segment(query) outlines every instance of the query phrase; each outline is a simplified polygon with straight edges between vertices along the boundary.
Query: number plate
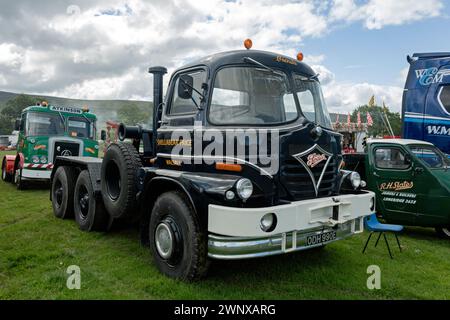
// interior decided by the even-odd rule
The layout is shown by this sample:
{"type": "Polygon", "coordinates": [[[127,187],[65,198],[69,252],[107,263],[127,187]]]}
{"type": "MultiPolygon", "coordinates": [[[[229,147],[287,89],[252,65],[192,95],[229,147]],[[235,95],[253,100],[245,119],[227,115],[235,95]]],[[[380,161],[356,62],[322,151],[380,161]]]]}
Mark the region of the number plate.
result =
{"type": "Polygon", "coordinates": [[[324,232],[320,234],[312,235],[306,237],[306,244],[307,246],[311,246],[320,244],[328,242],[336,239],[337,236],[336,231],[333,230],[331,231],[324,232]]]}

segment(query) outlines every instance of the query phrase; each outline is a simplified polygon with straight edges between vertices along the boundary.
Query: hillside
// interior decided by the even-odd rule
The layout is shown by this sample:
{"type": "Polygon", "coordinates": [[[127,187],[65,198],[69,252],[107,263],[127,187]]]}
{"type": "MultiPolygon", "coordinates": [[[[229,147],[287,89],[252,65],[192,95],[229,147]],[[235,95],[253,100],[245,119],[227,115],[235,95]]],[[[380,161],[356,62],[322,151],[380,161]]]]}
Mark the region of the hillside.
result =
{"type": "MultiPolygon", "coordinates": [[[[51,105],[80,107],[87,105],[93,113],[97,115],[99,119],[99,126],[103,127],[105,120],[121,121],[117,117],[117,111],[123,106],[134,104],[143,109],[152,108],[153,105],[151,101],[118,100],[91,100],[71,99],[59,97],[47,96],[27,95],[29,96],[38,98],[43,98],[51,104],[51,105]]],[[[19,94],[15,93],[0,91],[0,110],[4,105],[4,103],[18,95],[19,94]]]]}

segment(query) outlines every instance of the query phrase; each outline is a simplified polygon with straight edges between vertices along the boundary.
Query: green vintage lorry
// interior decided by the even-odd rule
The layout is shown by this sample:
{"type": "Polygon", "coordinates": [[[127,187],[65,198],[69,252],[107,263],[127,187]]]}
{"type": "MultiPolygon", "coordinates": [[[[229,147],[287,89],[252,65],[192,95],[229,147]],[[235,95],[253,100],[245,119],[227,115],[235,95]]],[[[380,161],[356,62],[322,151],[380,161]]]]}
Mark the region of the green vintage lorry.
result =
{"type": "Polygon", "coordinates": [[[18,189],[22,189],[30,182],[49,182],[54,162],[57,156],[83,156],[98,157],[99,146],[96,137],[96,116],[86,107],[78,108],[63,106],[51,106],[46,101],[26,108],[22,111],[21,116],[16,122],[16,128],[19,132],[16,155],[5,155],[2,161],[2,180],[15,183],[18,189]]]}
{"type": "Polygon", "coordinates": [[[450,239],[450,161],[447,156],[432,144],[424,141],[404,139],[368,139],[366,143],[366,153],[344,155],[345,169],[359,172],[363,180],[367,181],[367,189],[376,192],[376,213],[388,222],[405,225],[427,227],[433,227],[442,236],[450,239]]]}

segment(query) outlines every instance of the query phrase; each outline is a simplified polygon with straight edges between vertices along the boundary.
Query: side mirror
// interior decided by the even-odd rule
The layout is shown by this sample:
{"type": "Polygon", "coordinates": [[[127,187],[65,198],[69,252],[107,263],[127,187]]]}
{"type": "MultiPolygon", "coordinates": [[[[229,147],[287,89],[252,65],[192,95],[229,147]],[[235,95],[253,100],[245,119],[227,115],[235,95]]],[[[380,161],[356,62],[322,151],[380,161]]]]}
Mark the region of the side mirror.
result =
{"type": "Polygon", "coordinates": [[[188,75],[183,75],[179,77],[178,86],[178,96],[183,99],[190,99],[192,96],[193,81],[193,77],[188,75]]]}
{"type": "Polygon", "coordinates": [[[15,125],[14,130],[16,131],[20,131],[20,129],[21,119],[16,119],[15,121],[15,125]]]}
{"type": "Polygon", "coordinates": [[[106,141],[107,135],[105,130],[101,130],[101,138],[99,138],[103,141],[106,141]]]}

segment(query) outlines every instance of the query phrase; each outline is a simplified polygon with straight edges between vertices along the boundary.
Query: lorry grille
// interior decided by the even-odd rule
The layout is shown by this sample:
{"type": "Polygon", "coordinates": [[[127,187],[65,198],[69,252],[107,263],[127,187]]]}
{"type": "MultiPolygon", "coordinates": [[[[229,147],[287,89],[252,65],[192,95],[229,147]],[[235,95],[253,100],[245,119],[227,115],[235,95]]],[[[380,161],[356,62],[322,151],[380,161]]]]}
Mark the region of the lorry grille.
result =
{"type": "Polygon", "coordinates": [[[79,145],[78,143],[68,142],[64,142],[56,141],[54,147],[54,151],[53,162],[55,161],[57,156],[79,156],[79,145]]]}
{"type": "MultiPolygon", "coordinates": [[[[293,157],[289,157],[282,164],[280,172],[280,178],[281,182],[285,187],[292,200],[298,200],[319,197],[331,196],[335,189],[337,170],[337,162],[335,156],[331,159],[323,175],[323,177],[316,193],[313,183],[309,174],[302,164],[293,157]]],[[[326,165],[326,161],[322,161],[314,167],[310,169],[314,176],[316,183],[316,185],[319,180],[325,165],[326,165]]]]}

